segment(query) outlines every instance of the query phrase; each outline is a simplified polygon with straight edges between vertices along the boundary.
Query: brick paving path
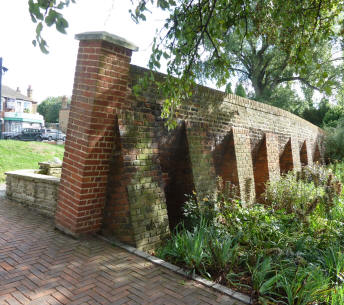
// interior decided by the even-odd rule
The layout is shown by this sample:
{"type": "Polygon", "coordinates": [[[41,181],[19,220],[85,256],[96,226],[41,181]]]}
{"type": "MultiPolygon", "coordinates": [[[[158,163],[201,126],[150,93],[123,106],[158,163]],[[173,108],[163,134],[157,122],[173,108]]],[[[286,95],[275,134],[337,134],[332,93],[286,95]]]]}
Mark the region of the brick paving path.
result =
{"type": "Polygon", "coordinates": [[[2,192],[0,199],[0,304],[12,305],[19,304],[41,305],[74,304],[190,304],[243,304],[163,268],[107,243],[94,237],[86,240],[75,240],[55,230],[51,219],[40,216],[17,203],[5,199],[2,192]]]}

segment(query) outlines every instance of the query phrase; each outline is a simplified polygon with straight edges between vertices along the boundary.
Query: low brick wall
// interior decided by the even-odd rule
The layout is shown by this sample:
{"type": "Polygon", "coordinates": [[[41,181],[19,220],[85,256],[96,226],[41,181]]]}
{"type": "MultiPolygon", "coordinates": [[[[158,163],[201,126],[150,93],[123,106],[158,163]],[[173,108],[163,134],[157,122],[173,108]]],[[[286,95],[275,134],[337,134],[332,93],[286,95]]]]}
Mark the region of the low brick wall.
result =
{"type": "Polygon", "coordinates": [[[56,177],[46,175],[36,174],[34,170],[19,170],[6,173],[6,194],[8,198],[26,205],[47,216],[54,217],[57,203],[58,190],[60,179],[56,177]]]}

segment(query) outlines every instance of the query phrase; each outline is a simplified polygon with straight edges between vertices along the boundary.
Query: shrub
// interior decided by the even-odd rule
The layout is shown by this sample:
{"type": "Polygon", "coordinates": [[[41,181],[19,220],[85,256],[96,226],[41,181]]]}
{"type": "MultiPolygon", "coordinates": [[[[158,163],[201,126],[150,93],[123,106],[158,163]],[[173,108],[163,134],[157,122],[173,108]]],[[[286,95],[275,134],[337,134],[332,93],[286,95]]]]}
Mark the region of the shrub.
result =
{"type": "Polygon", "coordinates": [[[319,202],[319,197],[323,191],[323,190],[319,188],[312,182],[308,183],[301,179],[300,180],[300,175],[293,172],[289,172],[279,180],[271,181],[266,184],[266,190],[264,194],[266,202],[275,210],[284,210],[288,213],[295,213],[300,219],[305,220],[305,217],[311,214],[319,202]]]}
{"type": "Polygon", "coordinates": [[[328,160],[328,161],[332,162],[337,161],[344,161],[344,118],[343,118],[338,121],[336,128],[327,128],[327,133],[325,142],[326,148],[326,156],[328,160]]]}
{"type": "Polygon", "coordinates": [[[342,188],[342,184],[334,175],[331,169],[315,164],[315,165],[303,167],[301,172],[290,172],[279,179],[281,180],[269,181],[266,185],[266,190],[264,194],[266,202],[275,210],[284,210],[288,213],[295,213],[300,220],[304,221],[318,208],[328,215],[336,202],[337,197],[341,194],[342,188]]]}
{"type": "Polygon", "coordinates": [[[235,188],[229,185],[226,192],[223,182],[219,181],[222,188],[217,197],[206,196],[197,202],[194,196],[190,197],[184,211],[188,226],[180,223],[171,239],[156,253],[161,257],[188,269],[211,278],[216,281],[251,295],[256,304],[286,304],[295,305],[328,304],[337,305],[344,304],[344,197],[341,191],[341,183],[333,173],[344,172],[344,165],[338,164],[328,169],[316,165],[303,168],[300,173],[290,173],[282,177],[280,181],[268,182],[266,196],[268,204],[256,204],[244,207],[239,200],[235,188]]]}

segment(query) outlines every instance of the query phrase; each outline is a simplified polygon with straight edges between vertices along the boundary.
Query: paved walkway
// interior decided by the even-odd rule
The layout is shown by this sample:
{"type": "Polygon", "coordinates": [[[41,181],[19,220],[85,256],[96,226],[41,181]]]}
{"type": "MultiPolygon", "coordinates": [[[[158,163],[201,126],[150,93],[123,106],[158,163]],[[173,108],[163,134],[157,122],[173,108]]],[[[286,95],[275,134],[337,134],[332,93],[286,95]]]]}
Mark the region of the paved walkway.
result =
{"type": "Polygon", "coordinates": [[[71,238],[55,230],[52,220],[41,216],[16,203],[0,197],[0,304],[28,304],[32,305],[83,304],[194,304],[242,304],[190,280],[136,256],[96,238],[79,241],[71,238]]]}

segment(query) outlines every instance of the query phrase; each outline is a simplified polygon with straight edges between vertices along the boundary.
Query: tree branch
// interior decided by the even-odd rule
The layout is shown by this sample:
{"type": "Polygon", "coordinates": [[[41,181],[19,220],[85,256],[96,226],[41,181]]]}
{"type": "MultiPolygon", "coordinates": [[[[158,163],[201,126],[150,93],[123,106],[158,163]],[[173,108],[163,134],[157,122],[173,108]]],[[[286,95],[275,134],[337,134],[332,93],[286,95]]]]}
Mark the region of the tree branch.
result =
{"type": "Polygon", "coordinates": [[[319,88],[311,84],[307,79],[300,77],[284,77],[286,78],[281,78],[277,80],[276,79],[276,84],[279,84],[288,81],[293,81],[297,80],[300,81],[309,87],[315,90],[320,91],[321,91],[321,88],[319,88]]]}

